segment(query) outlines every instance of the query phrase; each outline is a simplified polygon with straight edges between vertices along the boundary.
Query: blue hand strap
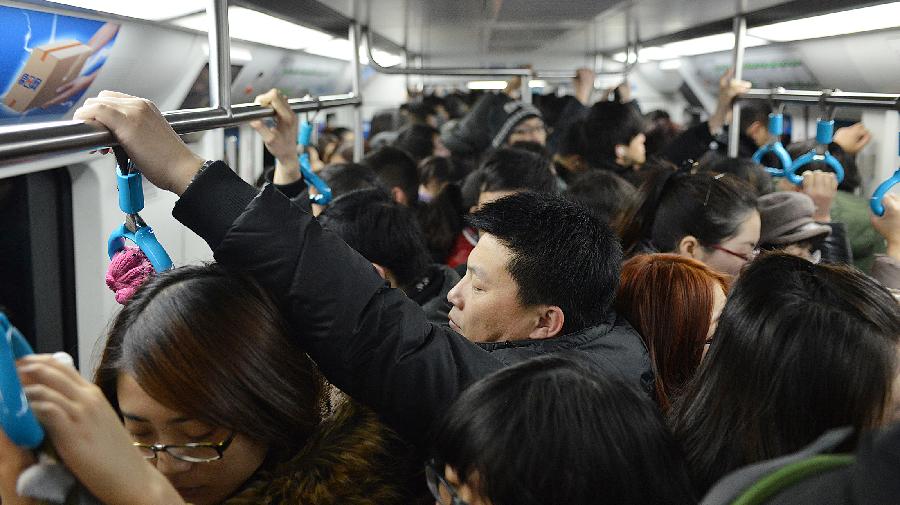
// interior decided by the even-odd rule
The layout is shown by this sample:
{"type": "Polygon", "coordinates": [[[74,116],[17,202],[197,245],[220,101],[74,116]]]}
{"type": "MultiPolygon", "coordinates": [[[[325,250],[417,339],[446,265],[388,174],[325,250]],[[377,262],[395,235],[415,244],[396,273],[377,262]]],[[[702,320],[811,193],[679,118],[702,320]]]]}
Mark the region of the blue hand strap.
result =
{"type": "Polygon", "coordinates": [[[298,133],[298,144],[302,147],[304,152],[299,157],[300,172],[307,184],[314,186],[318,194],[310,196],[310,201],[320,205],[326,205],[330,203],[332,199],[332,192],[330,187],[320,178],[314,173],[311,167],[308,154],[305,152],[305,148],[310,144],[312,130],[312,126],[308,121],[303,121],[300,125],[298,133]]]}
{"type": "Polygon", "coordinates": [[[140,218],[139,213],[144,207],[144,199],[141,174],[134,170],[133,165],[120,147],[113,148],[117,159],[116,174],[120,209],[128,216],[126,223],[114,230],[108,240],[108,255],[110,259],[125,248],[125,241],[129,240],[137,245],[145,254],[156,272],[161,272],[172,268],[173,264],[167,253],[154,234],[152,229],[140,218]]]}
{"type": "Polygon", "coordinates": [[[801,185],[803,180],[803,175],[797,175],[797,171],[802,167],[814,161],[822,161],[828,165],[836,175],[838,184],[844,181],[844,170],[842,164],[826,149],[832,140],[834,127],[834,121],[819,119],[817,122],[816,148],[797,158],[785,171],[785,177],[792,183],[796,185],[801,185]]]}
{"type": "Polygon", "coordinates": [[[119,225],[121,226],[112,232],[108,240],[108,255],[110,259],[125,248],[125,241],[128,240],[138,246],[148,259],[156,272],[162,272],[173,268],[173,263],[169,256],[156,237],[151,227],[145,224],[138,227],[133,233],[125,224],[119,225]]]}
{"type": "Polygon", "coordinates": [[[44,438],[44,432],[30,408],[24,393],[15,368],[15,360],[29,354],[33,354],[32,349],[19,331],[11,325],[6,316],[0,311],[0,360],[0,426],[9,438],[17,445],[30,449],[35,449],[41,444],[44,438]]]}
{"type": "Polygon", "coordinates": [[[787,168],[791,166],[792,160],[790,156],[782,144],[779,139],[783,132],[783,114],[779,113],[769,113],[768,131],[775,140],[759,148],[752,156],[752,160],[757,163],[762,163],[763,157],[771,152],[778,159],[782,168],[766,166],[766,170],[770,175],[778,177],[784,176],[787,168]]]}
{"type": "MultiPolygon", "coordinates": [[[[874,214],[878,216],[883,216],[885,210],[883,204],[883,199],[884,197],[892,187],[900,183],[900,168],[898,168],[891,177],[886,180],[879,185],[873,194],[870,200],[870,206],[874,214]]],[[[898,146],[900,146],[900,134],[898,134],[898,146]]]]}

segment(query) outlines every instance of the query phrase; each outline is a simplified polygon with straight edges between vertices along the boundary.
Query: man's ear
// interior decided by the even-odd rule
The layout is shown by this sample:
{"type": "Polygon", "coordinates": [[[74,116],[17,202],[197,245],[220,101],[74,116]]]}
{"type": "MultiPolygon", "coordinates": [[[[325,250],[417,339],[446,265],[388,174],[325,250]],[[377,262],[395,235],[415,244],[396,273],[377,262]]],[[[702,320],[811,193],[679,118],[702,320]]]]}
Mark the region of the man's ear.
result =
{"type": "Polygon", "coordinates": [[[681,239],[677,246],[676,253],[680,255],[694,259],[700,259],[700,254],[702,254],[701,246],[698,240],[693,235],[687,235],[681,239]]]}
{"type": "Polygon", "coordinates": [[[769,139],[768,126],[759,121],[753,121],[744,133],[758,145],[765,145],[769,139]]]}
{"type": "Polygon", "coordinates": [[[565,316],[561,308],[557,306],[540,306],[538,309],[538,315],[537,324],[529,335],[528,339],[545,339],[554,337],[560,335],[564,326],[565,316]]]}
{"type": "Polygon", "coordinates": [[[399,204],[405,206],[409,206],[409,199],[405,192],[404,192],[400,187],[396,186],[391,189],[391,196],[394,201],[399,204]]]}
{"type": "Polygon", "coordinates": [[[615,153],[616,157],[620,159],[624,159],[626,155],[627,151],[627,147],[626,146],[621,144],[617,144],[615,147],[615,153]]]}
{"type": "Polygon", "coordinates": [[[377,272],[383,279],[387,280],[387,276],[385,268],[378,264],[373,262],[372,264],[377,272]]]}

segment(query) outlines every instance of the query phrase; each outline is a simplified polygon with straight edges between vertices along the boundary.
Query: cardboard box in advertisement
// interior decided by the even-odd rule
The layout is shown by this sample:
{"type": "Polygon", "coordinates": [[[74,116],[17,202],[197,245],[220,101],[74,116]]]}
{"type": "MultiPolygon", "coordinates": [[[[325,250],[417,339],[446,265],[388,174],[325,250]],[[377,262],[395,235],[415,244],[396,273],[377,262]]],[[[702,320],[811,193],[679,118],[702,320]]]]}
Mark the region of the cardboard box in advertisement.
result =
{"type": "Polygon", "coordinates": [[[24,68],[19,74],[12,86],[3,99],[5,105],[18,112],[39,107],[55,97],[58,88],[78,77],[85,62],[92,52],[89,46],[74,40],[63,40],[34,48],[24,68]]]}

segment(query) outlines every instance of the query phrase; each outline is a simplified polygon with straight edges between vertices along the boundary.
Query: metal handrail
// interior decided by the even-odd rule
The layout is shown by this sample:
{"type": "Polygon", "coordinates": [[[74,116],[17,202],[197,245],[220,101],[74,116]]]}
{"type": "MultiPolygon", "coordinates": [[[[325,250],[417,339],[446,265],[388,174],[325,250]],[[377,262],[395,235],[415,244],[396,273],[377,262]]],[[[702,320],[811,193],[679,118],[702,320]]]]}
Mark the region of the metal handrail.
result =
{"type": "MultiPolygon", "coordinates": [[[[0,165],[8,165],[16,161],[23,161],[38,155],[57,154],[88,150],[117,145],[116,140],[110,132],[98,124],[81,121],[59,121],[0,127],[0,165]]],[[[274,116],[274,109],[253,103],[245,103],[232,106],[230,116],[224,109],[213,108],[178,110],[162,114],[178,135],[220,128],[274,116]]],[[[288,101],[292,111],[299,113],[346,106],[357,106],[361,104],[361,98],[351,93],[313,98],[296,98],[288,101]]]]}
{"type": "Polygon", "coordinates": [[[777,89],[773,90],[763,89],[752,89],[737,98],[742,101],[757,100],[773,100],[778,102],[811,105],[823,104],[832,106],[866,108],[895,108],[900,110],[900,94],[867,93],[835,91],[817,91],[777,89]]]}

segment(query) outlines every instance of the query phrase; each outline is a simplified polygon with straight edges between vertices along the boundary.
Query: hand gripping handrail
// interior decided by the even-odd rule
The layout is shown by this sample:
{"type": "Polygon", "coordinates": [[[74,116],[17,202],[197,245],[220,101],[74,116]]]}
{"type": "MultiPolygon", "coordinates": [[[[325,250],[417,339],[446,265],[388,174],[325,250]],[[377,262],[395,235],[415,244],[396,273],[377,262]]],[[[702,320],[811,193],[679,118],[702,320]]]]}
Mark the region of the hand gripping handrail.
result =
{"type": "Polygon", "coordinates": [[[815,161],[823,161],[834,171],[838,184],[844,180],[844,169],[840,162],[827,149],[833,139],[834,127],[834,114],[835,106],[827,104],[827,98],[831,92],[827,90],[821,95],[820,104],[822,112],[817,122],[816,146],[807,153],[797,158],[785,172],[785,176],[792,184],[801,185],[803,180],[803,176],[797,175],[797,171],[804,166],[815,161]]]}
{"type": "Polygon", "coordinates": [[[306,151],[306,147],[310,145],[311,135],[313,127],[308,121],[303,121],[300,125],[298,133],[298,143],[303,151],[299,156],[299,161],[300,171],[304,179],[308,185],[312,185],[316,190],[318,194],[314,195],[310,195],[310,202],[325,206],[332,201],[332,192],[330,187],[312,170],[309,159],[309,155],[306,151]]]}
{"type": "MultiPolygon", "coordinates": [[[[892,188],[900,182],[900,168],[898,168],[891,177],[880,184],[875,191],[870,199],[870,206],[874,214],[878,216],[883,216],[885,211],[883,204],[883,198],[888,192],[892,188]]],[[[900,134],[898,134],[898,146],[900,146],[900,134]]],[[[900,148],[898,148],[898,152],[900,152],[900,148]]]]}
{"type": "Polygon", "coordinates": [[[5,314],[0,313],[0,376],[0,427],[16,445],[30,449],[34,449],[42,444],[44,437],[44,432],[29,406],[16,371],[15,360],[34,352],[20,332],[10,323],[5,314]]]}
{"type": "Polygon", "coordinates": [[[173,264],[169,256],[156,237],[151,227],[140,217],[139,213],[144,207],[144,198],[142,186],[142,177],[122,148],[117,146],[113,148],[117,163],[116,172],[119,207],[126,215],[125,222],[112,232],[108,240],[108,255],[110,259],[125,248],[125,239],[130,240],[138,246],[148,259],[156,272],[162,272],[172,268],[173,264]]]}
{"type": "Polygon", "coordinates": [[[753,161],[761,164],[765,155],[772,153],[780,162],[781,168],[766,166],[766,171],[773,176],[778,177],[783,177],[785,172],[792,163],[792,159],[782,144],[780,138],[783,133],[783,111],[784,105],[780,104],[768,115],[768,131],[773,140],[759,148],[752,156],[753,161]]]}

